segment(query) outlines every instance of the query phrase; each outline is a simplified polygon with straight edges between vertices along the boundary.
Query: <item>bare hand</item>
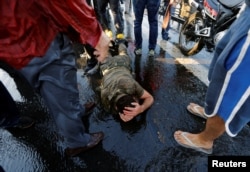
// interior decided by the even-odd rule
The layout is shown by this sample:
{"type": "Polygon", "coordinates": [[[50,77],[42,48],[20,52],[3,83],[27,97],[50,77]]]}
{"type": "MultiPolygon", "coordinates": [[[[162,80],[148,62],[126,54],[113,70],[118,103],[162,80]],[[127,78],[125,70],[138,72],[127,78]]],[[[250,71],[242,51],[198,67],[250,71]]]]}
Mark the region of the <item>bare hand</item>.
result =
{"type": "Polygon", "coordinates": [[[125,115],[121,113],[119,113],[121,119],[125,122],[127,122],[133,119],[134,117],[135,116],[125,115]]]}
{"type": "Polygon", "coordinates": [[[137,103],[135,102],[131,104],[135,107],[125,107],[125,110],[124,108],[123,113],[118,113],[120,114],[120,118],[125,122],[132,120],[133,118],[142,112],[141,110],[141,106],[137,103]]]}
{"type": "Polygon", "coordinates": [[[98,61],[101,62],[105,60],[108,56],[109,49],[110,39],[102,30],[102,33],[98,43],[97,44],[95,48],[94,54],[97,58],[98,61]]]}

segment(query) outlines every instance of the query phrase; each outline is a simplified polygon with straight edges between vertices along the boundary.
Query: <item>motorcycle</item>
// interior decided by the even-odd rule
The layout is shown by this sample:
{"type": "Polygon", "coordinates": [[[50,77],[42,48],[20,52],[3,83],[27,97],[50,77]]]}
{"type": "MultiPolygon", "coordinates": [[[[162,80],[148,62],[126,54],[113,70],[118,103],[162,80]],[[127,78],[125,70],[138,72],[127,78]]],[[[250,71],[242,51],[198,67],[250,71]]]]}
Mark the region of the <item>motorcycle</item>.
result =
{"type": "Polygon", "coordinates": [[[179,40],[178,44],[181,51],[184,55],[188,56],[196,54],[200,52],[203,47],[206,47],[208,51],[212,51],[218,42],[223,36],[229,27],[233,22],[236,18],[239,11],[245,0],[230,0],[232,1],[224,0],[204,0],[202,4],[193,0],[189,1],[190,6],[196,9],[185,21],[181,28],[179,36],[179,40]]]}

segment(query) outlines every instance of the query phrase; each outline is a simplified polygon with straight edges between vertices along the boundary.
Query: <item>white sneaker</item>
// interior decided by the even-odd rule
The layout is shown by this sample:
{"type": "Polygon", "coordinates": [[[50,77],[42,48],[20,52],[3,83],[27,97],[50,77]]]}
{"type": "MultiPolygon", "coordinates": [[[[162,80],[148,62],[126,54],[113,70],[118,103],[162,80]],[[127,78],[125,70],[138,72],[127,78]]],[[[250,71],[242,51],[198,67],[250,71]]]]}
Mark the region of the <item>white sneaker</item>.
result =
{"type": "Polygon", "coordinates": [[[140,48],[134,50],[135,55],[139,55],[137,56],[142,55],[142,49],[140,48]]]}
{"type": "Polygon", "coordinates": [[[155,56],[155,52],[152,48],[150,51],[149,49],[148,56],[150,57],[154,57],[155,56]]]}

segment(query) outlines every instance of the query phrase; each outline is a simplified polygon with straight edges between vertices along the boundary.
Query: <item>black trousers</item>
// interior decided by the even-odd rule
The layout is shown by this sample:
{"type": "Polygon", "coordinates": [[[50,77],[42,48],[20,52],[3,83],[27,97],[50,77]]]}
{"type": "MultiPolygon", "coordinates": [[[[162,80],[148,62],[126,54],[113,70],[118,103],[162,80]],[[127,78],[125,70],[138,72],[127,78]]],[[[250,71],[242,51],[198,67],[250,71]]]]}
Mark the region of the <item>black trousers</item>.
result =
{"type": "Polygon", "coordinates": [[[118,0],[97,0],[98,11],[100,19],[99,17],[99,19],[101,24],[103,28],[103,30],[111,30],[111,26],[109,23],[109,18],[107,10],[108,4],[112,12],[114,20],[114,25],[116,29],[116,34],[118,34],[123,33],[124,29],[124,22],[123,15],[121,11],[120,5],[120,1],[118,0]]]}

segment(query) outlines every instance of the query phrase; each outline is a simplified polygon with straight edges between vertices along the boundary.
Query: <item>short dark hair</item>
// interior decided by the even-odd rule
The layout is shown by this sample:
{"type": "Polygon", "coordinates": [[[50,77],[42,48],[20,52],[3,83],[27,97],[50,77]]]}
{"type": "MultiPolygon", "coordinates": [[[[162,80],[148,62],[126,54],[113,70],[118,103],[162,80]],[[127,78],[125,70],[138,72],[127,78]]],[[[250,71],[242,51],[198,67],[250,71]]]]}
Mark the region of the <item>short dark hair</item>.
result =
{"type": "Polygon", "coordinates": [[[121,113],[123,113],[124,108],[127,107],[133,107],[135,106],[130,103],[135,102],[136,102],[133,96],[129,95],[125,95],[123,96],[117,100],[116,105],[117,111],[121,113]]]}

